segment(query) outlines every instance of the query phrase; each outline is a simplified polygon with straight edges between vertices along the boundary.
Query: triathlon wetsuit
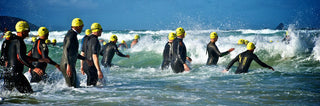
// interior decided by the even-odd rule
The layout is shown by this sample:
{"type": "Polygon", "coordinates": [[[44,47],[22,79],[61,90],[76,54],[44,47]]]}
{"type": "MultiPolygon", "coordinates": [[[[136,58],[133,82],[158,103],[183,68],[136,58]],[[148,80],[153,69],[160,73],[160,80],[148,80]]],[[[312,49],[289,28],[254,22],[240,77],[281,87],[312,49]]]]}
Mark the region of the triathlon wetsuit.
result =
{"type": "MultiPolygon", "coordinates": [[[[85,56],[88,61],[92,61],[90,62],[94,63],[93,60],[93,56],[91,55],[96,54],[99,58],[99,54],[101,46],[98,40],[98,37],[95,35],[90,35],[89,39],[88,39],[87,43],[84,48],[86,48],[85,52],[85,56]]],[[[98,80],[98,79],[97,69],[93,63],[92,66],[90,66],[84,62],[83,67],[85,74],[86,72],[87,78],[87,85],[90,86],[88,85],[93,85],[95,86],[98,80]]]]}
{"type": "Polygon", "coordinates": [[[23,40],[23,38],[19,37],[14,37],[11,41],[11,42],[8,49],[8,67],[12,67],[12,70],[8,70],[10,74],[9,75],[5,75],[4,80],[4,87],[9,90],[12,90],[14,86],[19,92],[24,93],[32,93],[33,91],[30,85],[30,84],[24,75],[23,76],[24,65],[32,69],[36,68],[31,64],[32,61],[36,61],[39,60],[28,56],[26,56],[26,46],[23,40]]]}
{"type": "MultiPolygon", "coordinates": [[[[56,65],[58,64],[52,60],[48,55],[49,55],[49,50],[47,46],[47,44],[46,44],[44,39],[38,39],[33,46],[31,50],[28,54],[28,55],[38,59],[45,58],[49,59],[49,64],[56,65]]],[[[45,62],[33,62],[33,65],[37,68],[38,68],[42,69],[44,74],[41,76],[40,76],[36,73],[33,71],[31,71],[31,75],[32,77],[30,82],[38,82],[42,80],[45,80],[47,78],[47,74],[45,72],[47,65],[47,63],[45,62]]]]}
{"type": "Polygon", "coordinates": [[[119,56],[122,57],[126,57],[126,55],[122,54],[118,49],[117,45],[115,43],[111,42],[110,42],[105,45],[104,46],[106,47],[102,47],[106,49],[101,50],[100,55],[103,55],[103,57],[101,61],[101,64],[105,67],[110,67],[111,65],[111,63],[115,53],[119,56]]]}
{"type": "Polygon", "coordinates": [[[239,65],[235,73],[238,74],[243,73],[247,73],[249,68],[252,61],[253,60],[255,61],[260,65],[267,68],[271,68],[271,67],[264,63],[254,54],[253,53],[252,51],[248,51],[248,50],[240,54],[231,61],[228,65],[226,69],[229,70],[233,64],[237,61],[239,62],[239,65]]]}
{"type": "Polygon", "coordinates": [[[0,64],[1,66],[5,66],[5,62],[9,60],[7,59],[8,55],[8,51],[9,45],[11,40],[6,40],[6,38],[4,42],[3,40],[3,43],[1,47],[1,51],[0,64]]]}
{"type": "Polygon", "coordinates": [[[77,87],[79,87],[79,82],[76,75],[76,69],[75,69],[77,58],[80,59],[84,60],[85,58],[82,56],[78,54],[78,50],[79,44],[77,37],[77,32],[76,32],[72,29],[70,30],[69,30],[64,39],[63,46],[63,53],[60,64],[60,68],[65,78],[65,80],[68,86],[70,87],[72,86],[76,88],[77,87]],[[67,70],[67,63],[68,65],[69,63],[72,74],[72,76],[70,77],[68,76],[66,72],[67,70]]]}
{"type": "Polygon", "coordinates": [[[164,49],[163,54],[163,61],[161,67],[162,70],[167,69],[169,66],[172,59],[172,54],[173,50],[172,46],[172,42],[170,43],[171,42],[167,42],[164,49]]]}
{"type": "Polygon", "coordinates": [[[219,57],[225,56],[226,55],[230,53],[228,51],[221,53],[215,44],[216,43],[210,42],[207,46],[208,59],[207,60],[207,65],[216,65],[219,59],[219,57]]]}
{"type": "Polygon", "coordinates": [[[186,48],[181,38],[176,38],[173,42],[172,47],[173,45],[173,52],[172,56],[171,65],[172,68],[175,73],[183,72],[184,71],[184,67],[183,64],[185,64],[186,58],[186,52],[187,54],[186,48]]]}

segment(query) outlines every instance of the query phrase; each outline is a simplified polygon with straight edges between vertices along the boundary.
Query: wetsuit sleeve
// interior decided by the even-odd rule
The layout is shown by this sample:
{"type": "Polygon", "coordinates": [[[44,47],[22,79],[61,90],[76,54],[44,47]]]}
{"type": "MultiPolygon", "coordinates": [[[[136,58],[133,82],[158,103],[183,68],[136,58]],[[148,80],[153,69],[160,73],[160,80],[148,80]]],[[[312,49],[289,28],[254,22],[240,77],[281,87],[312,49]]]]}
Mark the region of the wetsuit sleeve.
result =
{"type": "Polygon", "coordinates": [[[87,59],[83,56],[79,54],[78,53],[77,58],[82,60],[86,60],[87,59]]]}
{"type": "Polygon", "coordinates": [[[213,48],[213,50],[214,52],[220,56],[218,57],[222,57],[230,53],[228,51],[221,53],[216,46],[213,48]]]}
{"type": "Polygon", "coordinates": [[[254,54],[253,58],[254,56],[253,60],[254,60],[260,65],[263,67],[270,68],[268,67],[272,67],[268,65],[263,62],[254,54]]]}
{"type": "Polygon", "coordinates": [[[105,52],[106,45],[103,45],[100,51],[100,55],[103,56],[104,54],[104,50],[105,52]]]}
{"type": "Polygon", "coordinates": [[[182,58],[181,59],[182,55],[181,57],[183,50],[182,42],[178,42],[177,46],[178,45],[177,49],[178,47],[177,53],[178,57],[178,61],[179,61],[183,64],[185,64],[185,60],[184,62],[182,58]]]}
{"type": "Polygon", "coordinates": [[[16,47],[17,59],[23,64],[32,69],[36,68],[31,64],[31,61],[38,61],[38,59],[27,56],[25,55],[27,54],[21,54],[21,47],[20,49],[21,45],[20,42],[14,42],[16,43],[16,47]]]}
{"type": "Polygon", "coordinates": [[[49,50],[46,44],[42,44],[41,46],[42,58],[46,58],[49,59],[49,64],[56,65],[58,64],[52,60],[48,55],[49,55],[48,52],[49,54],[49,50]]]}
{"type": "MultiPolygon", "coordinates": [[[[84,52],[84,41],[85,37],[83,37],[81,41],[81,52],[84,52]]],[[[86,35],[85,34],[85,36],[86,36],[86,35]]]]}
{"type": "Polygon", "coordinates": [[[226,68],[228,71],[234,63],[239,60],[239,55],[237,55],[228,65],[226,68]]]}
{"type": "Polygon", "coordinates": [[[114,48],[115,50],[117,55],[121,57],[125,57],[127,56],[123,54],[119,51],[117,46],[115,44],[114,48]]]}

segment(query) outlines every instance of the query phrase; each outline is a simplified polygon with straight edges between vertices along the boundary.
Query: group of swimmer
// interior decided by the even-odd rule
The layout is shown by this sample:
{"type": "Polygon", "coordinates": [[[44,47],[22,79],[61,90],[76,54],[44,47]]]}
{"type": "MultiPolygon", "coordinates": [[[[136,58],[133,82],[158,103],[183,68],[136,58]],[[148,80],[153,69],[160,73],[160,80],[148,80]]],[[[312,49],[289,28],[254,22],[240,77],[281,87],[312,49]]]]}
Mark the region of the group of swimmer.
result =
{"type": "MultiPolygon", "coordinates": [[[[161,69],[166,69],[171,65],[172,70],[176,73],[182,72],[186,71],[187,73],[190,69],[189,67],[186,63],[186,60],[190,61],[191,63],[192,59],[186,55],[187,52],[183,40],[186,34],[184,29],[180,27],[176,29],[176,33],[169,33],[168,38],[169,39],[168,43],[166,43],[163,53],[163,61],[161,67],[161,69]]],[[[249,40],[240,39],[237,44],[243,44],[247,45],[247,51],[241,53],[234,58],[222,72],[227,72],[235,62],[239,62],[239,66],[235,72],[237,74],[243,73],[247,73],[252,60],[256,61],[258,64],[264,67],[274,70],[272,67],[264,63],[253,53],[255,49],[255,44],[252,42],[247,41],[249,40]]],[[[235,49],[231,48],[227,51],[221,53],[215,43],[216,43],[218,39],[218,35],[215,31],[210,34],[210,41],[207,46],[207,55],[208,53],[207,65],[216,65],[220,57],[227,55],[235,49]]]]}
{"type": "MultiPolygon", "coordinates": [[[[25,43],[23,40],[29,36],[30,29],[28,23],[24,21],[19,21],[15,27],[17,34],[15,35],[8,30],[3,38],[7,38],[3,43],[1,50],[1,65],[4,66],[4,73],[3,77],[4,81],[4,89],[8,90],[12,90],[15,88],[22,93],[32,93],[33,91],[27,79],[23,74],[24,65],[28,67],[31,74],[31,78],[30,82],[38,82],[46,80],[47,76],[45,71],[48,63],[54,65],[63,75],[68,86],[77,88],[80,84],[76,72],[76,62],[79,58],[81,64],[80,71],[83,75],[87,75],[87,86],[97,86],[98,84],[104,77],[99,64],[103,66],[108,68],[112,66],[112,59],[116,53],[119,57],[125,57],[130,58],[130,55],[125,55],[118,50],[118,47],[122,47],[129,48],[124,40],[117,47],[118,37],[115,35],[111,35],[109,43],[103,42],[102,48],[98,39],[101,35],[103,30],[99,23],[94,23],[91,25],[91,29],[87,29],[82,40],[82,45],[80,55],[78,51],[79,45],[77,37],[82,31],[84,26],[83,21],[79,18],[74,18],[71,24],[71,28],[64,37],[63,44],[63,51],[60,63],[59,65],[48,56],[49,53],[48,44],[52,44],[47,42],[49,35],[49,30],[45,27],[39,27],[38,34],[39,39],[34,40],[32,49],[27,52],[25,43]],[[99,55],[103,56],[101,62],[99,63],[99,55]]],[[[183,28],[181,27],[177,28],[175,33],[170,33],[168,37],[169,41],[166,44],[163,53],[163,61],[161,67],[162,70],[170,68],[176,73],[179,73],[191,70],[186,61],[192,62],[191,58],[187,56],[187,50],[183,40],[186,34],[183,28]]],[[[264,67],[274,70],[272,67],[264,63],[253,53],[255,49],[254,43],[242,40],[237,43],[240,44],[247,44],[247,51],[241,53],[231,61],[223,72],[227,72],[235,62],[239,62],[239,65],[235,73],[244,73],[248,72],[249,67],[253,59],[259,64],[264,67]]],[[[231,48],[227,51],[221,53],[215,43],[218,41],[218,35],[215,31],[210,34],[210,41],[207,46],[207,50],[208,56],[207,65],[216,65],[220,57],[227,55],[235,49],[231,48]]],[[[137,34],[131,44],[131,47],[138,43],[139,36],[137,34]]],[[[55,45],[56,41],[52,43],[55,45]]]]}

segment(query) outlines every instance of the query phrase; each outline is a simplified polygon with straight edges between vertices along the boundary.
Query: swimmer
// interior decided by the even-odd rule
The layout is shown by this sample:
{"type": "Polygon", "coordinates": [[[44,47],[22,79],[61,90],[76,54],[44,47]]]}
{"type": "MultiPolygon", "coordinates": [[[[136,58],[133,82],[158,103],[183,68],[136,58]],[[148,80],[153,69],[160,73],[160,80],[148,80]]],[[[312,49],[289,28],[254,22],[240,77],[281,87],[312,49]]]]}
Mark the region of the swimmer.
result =
{"type": "Polygon", "coordinates": [[[6,72],[10,74],[7,74],[4,78],[4,88],[8,90],[13,90],[11,89],[15,88],[21,93],[33,93],[33,91],[30,85],[30,84],[26,78],[23,74],[24,66],[26,66],[30,68],[36,73],[39,75],[43,75],[43,71],[39,68],[36,68],[30,63],[34,61],[43,62],[49,62],[49,60],[47,59],[38,59],[27,56],[26,55],[26,46],[24,41],[23,40],[28,36],[30,31],[28,23],[24,21],[19,21],[15,26],[17,34],[11,41],[8,50],[8,67],[10,67],[13,69],[6,72]]]}
{"type": "Polygon", "coordinates": [[[285,44],[289,44],[291,39],[289,35],[289,32],[287,30],[285,36],[282,40],[282,42],[285,42],[285,44]]]}
{"type": "Polygon", "coordinates": [[[118,39],[116,35],[112,35],[110,38],[110,42],[105,45],[106,46],[105,49],[104,49],[100,51],[100,55],[103,55],[103,57],[101,61],[101,64],[105,67],[111,67],[111,63],[113,58],[116,52],[117,55],[121,57],[125,57],[130,58],[130,56],[129,55],[125,55],[121,53],[118,49],[118,48],[116,44],[118,39]]]}
{"type": "Polygon", "coordinates": [[[231,61],[223,72],[224,72],[224,73],[228,71],[234,63],[238,61],[239,63],[239,65],[235,73],[238,74],[243,73],[247,73],[249,68],[252,61],[253,60],[255,61],[260,65],[266,68],[268,68],[274,71],[274,69],[270,66],[264,63],[253,53],[255,49],[255,45],[251,42],[247,44],[247,51],[241,53],[237,56],[231,61]]]}
{"type": "Polygon", "coordinates": [[[135,35],[134,38],[134,39],[131,44],[131,48],[133,48],[133,46],[137,44],[140,37],[139,35],[135,35]]]}
{"type": "Polygon", "coordinates": [[[66,83],[69,87],[73,87],[72,86],[76,88],[80,86],[79,81],[76,74],[76,70],[75,68],[77,59],[80,59],[85,60],[85,57],[84,57],[79,54],[78,53],[79,43],[77,37],[77,35],[81,33],[82,30],[84,25],[82,20],[79,18],[74,18],[72,21],[71,29],[68,31],[64,38],[63,47],[63,52],[60,64],[60,68],[64,76],[66,83]]]}
{"type": "Polygon", "coordinates": [[[176,38],[176,34],[172,32],[170,33],[169,33],[168,37],[168,41],[165,46],[163,53],[163,61],[161,67],[162,70],[167,69],[168,69],[168,68],[170,64],[171,63],[173,50],[172,45],[173,40],[176,38]]]}
{"type": "Polygon", "coordinates": [[[224,52],[221,53],[215,43],[217,42],[218,38],[218,36],[216,32],[212,32],[210,35],[210,41],[208,45],[207,46],[208,59],[207,60],[207,65],[216,65],[219,59],[219,57],[223,57],[223,56],[227,55],[234,50],[234,48],[230,48],[228,51],[224,52]]]}
{"type": "Polygon", "coordinates": [[[187,53],[185,45],[183,42],[183,40],[185,36],[185,30],[181,27],[180,27],[176,29],[176,35],[177,35],[176,39],[173,40],[173,45],[172,43],[173,49],[173,51],[171,63],[171,67],[175,73],[178,73],[186,71],[190,71],[190,70],[189,66],[185,63],[187,58],[187,53]]]}
{"type": "MultiPolygon", "coordinates": [[[[29,51],[28,56],[32,56],[33,58],[42,59],[40,58],[45,58],[49,59],[49,64],[51,64],[55,66],[59,71],[60,69],[60,65],[59,65],[50,58],[49,55],[48,43],[49,31],[46,27],[41,27],[38,29],[38,33],[39,39],[37,40],[36,41],[31,50],[29,51]]],[[[47,63],[43,62],[33,62],[33,65],[37,68],[39,68],[43,70],[43,75],[38,75],[38,74],[34,72],[29,69],[29,71],[31,74],[31,78],[30,82],[39,82],[45,80],[47,77],[47,75],[45,71],[47,66],[47,63]]]]}
{"type": "Polygon", "coordinates": [[[125,47],[127,50],[128,48],[128,47],[125,41],[123,39],[120,44],[119,43],[118,48],[125,47]]]}
{"type": "Polygon", "coordinates": [[[11,40],[13,37],[13,35],[11,31],[7,31],[3,37],[5,38],[5,42],[4,40],[1,47],[1,54],[0,61],[0,65],[6,67],[8,63],[8,51],[9,45],[11,41],[11,40]]]}
{"type": "Polygon", "coordinates": [[[57,41],[55,40],[57,39],[52,39],[52,43],[50,43],[54,46],[55,46],[57,41]]]}
{"type": "Polygon", "coordinates": [[[99,54],[101,46],[99,41],[98,38],[99,37],[100,37],[103,30],[102,29],[101,25],[98,23],[93,23],[91,26],[92,33],[87,40],[88,41],[84,41],[85,45],[83,45],[83,48],[85,48],[84,53],[84,54],[86,58],[90,62],[84,62],[81,67],[81,72],[84,76],[85,73],[87,76],[87,86],[94,85],[92,86],[96,86],[98,79],[103,79],[103,75],[99,64],[99,54]]]}

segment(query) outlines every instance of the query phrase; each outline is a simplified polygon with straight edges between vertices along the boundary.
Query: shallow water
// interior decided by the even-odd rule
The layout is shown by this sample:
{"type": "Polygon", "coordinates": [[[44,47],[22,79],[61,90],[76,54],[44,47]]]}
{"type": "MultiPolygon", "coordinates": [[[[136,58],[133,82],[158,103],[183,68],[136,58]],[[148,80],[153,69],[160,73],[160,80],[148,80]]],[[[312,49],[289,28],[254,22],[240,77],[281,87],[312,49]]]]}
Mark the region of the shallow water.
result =
{"type": "MultiPolygon", "coordinates": [[[[319,39],[320,30],[294,30],[289,32],[292,37],[290,44],[283,44],[281,40],[286,31],[280,30],[243,30],[195,30],[187,31],[187,35],[184,41],[187,47],[188,54],[193,60],[191,64],[192,70],[189,72],[177,74],[173,73],[171,69],[165,70],[160,70],[160,65],[162,61],[162,53],[164,46],[167,41],[167,34],[174,31],[169,30],[151,31],[105,31],[100,39],[108,40],[111,34],[118,34],[119,41],[125,40],[129,45],[136,33],[142,36],[137,46],[132,49],[122,50],[125,54],[131,55],[130,59],[115,56],[113,60],[115,66],[110,69],[102,68],[106,82],[104,87],[90,87],[86,86],[86,76],[80,74],[80,71],[77,72],[81,83],[82,88],[70,88],[66,86],[61,73],[55,69],[53,65],[48,65],[47,72],[50,77],[49,83],[31,84],[35,93],[31,94],[21,94],[16,91],[12,92],[2,90],[0,95],[3,99],[0,104],[9,105],[96,105],[203,105],[289,105],[320,105],[320,70],[319,39]],[[255,52],[262,61],[274,67],[275,71],[264,68],[253,62],[248,73],[244,74],[234,74],[237,64],[236,62],[229,73],[220,73],[229,62],[238,54],[246,50],[245,46],[235,44],[241,38],[255,42],[257,47],[255,52]],[[217,31],[219,38],[217,45],[222,53],[232,47],[237,48],[232,54],[220,58],[217,66],[205,66],[207,59],[206,46],[209,41],[209,34],[213,31],[217,31]]],[[[62,48],[57,46],[55,47],[50,46],[50,57],[55,61],[59,63],[61,58],[62,48]]],[[[66,31],[52,31],[49,38],[50,39],[56,38],[60,47],[66,31]]],[[[78,60],[77,65],[77,71],[80,68],[78,60]]],[[[29,73],[25,73],[26,77],[30,77],[29,73]]],[[[31,32],[31,34],[36,34],[36,32],[31,32]]],[[[77,38],[82,38],[83,34],[77,38]]],[[[26,39],[27,43],[31,39],[26,39]]],[[[28,44],[28,49],[32,46],[28,44]]],[[[4,80],[0,80],[1,84],[4,80]]]]}

